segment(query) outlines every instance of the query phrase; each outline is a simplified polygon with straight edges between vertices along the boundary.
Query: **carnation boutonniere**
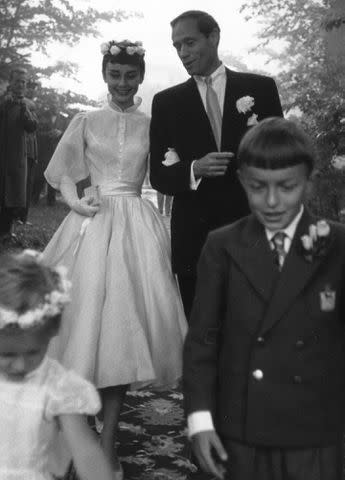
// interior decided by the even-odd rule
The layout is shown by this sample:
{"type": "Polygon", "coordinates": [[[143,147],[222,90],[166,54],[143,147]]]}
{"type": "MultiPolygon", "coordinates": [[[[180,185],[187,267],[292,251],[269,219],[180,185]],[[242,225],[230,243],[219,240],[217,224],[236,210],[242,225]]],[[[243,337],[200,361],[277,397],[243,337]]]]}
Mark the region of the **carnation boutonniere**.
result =
{"type": "Polygon", "coordinates": [[[164,154],[165,160],[161,163],[166,166],[166,167],[171,166],[181,161],[177,153],[174,148],[168,148],[168,151],[164,154]]]}
{"type": "Polygon", "coordinates": [[[247,122],[247,126],[253,126],[257,124],[258,122],[257,117],[258,119],[258,115],[252,112],[252,108],[254,107],[255,103],[255,101],[253,97],[249,96],[243,96],[236,101],[236,107],[239,113],[242,114],[248,114],[253,113],[248,117],[247,122]]]}
{"type": "Polygon", "coordinates": [[[310,262],[316,257],[324,256],[326,246],[329,238],[330,230],[330,226],[326,220],[320,220],[315,224],[311,224],[309,227],[309,233],[302,236],[301,239],[302,246],[305,259],[310,262]]]}

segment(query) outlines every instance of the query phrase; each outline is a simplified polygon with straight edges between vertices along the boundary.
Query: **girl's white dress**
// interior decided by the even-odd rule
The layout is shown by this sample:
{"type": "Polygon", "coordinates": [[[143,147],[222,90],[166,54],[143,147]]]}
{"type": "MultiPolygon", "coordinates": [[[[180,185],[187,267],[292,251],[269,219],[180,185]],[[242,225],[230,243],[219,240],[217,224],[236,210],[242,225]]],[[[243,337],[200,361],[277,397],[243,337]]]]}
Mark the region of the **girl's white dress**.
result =
{"type": "Polygon", "coordinates": [[[63,136],[45,173],[47,181],[57,189],[64,174],[77,182],[90,175],[92,185],[97,187],[101,200],[101,209],[91,220],[71,210],[43,252],[50,265],[63,264],[68,267],[73,286],[71,294],[72,301],[65,310],[61,331],[48,352],[66,366],[75,370],[100,388],[128,384],[134,389],[149,384],[156,387],[172,386],[181,376],[183,342],[187,327],[176,281],[171,268],[170,242],[168,233],[159,213],[151,202],[141,198],[141,189],[146,173],[149,148],[149,118],[137,108],[137,104],[123,113],[111,102],[101,109],[76,115],[63,136]]]}
{"type": "Polygon", "coordinates": [[[100,410],[100,399],[94,386],[71,371],[68,371],[55,361],[46,356],[40,366],[28,375],[20,382],[12,382],[0,375],[0,480],[51,480],[54,475],[62,476],[67,468],[70,457],[58,428],[57,417],[63,414],[83,414],[94,415],[100,410]]]}

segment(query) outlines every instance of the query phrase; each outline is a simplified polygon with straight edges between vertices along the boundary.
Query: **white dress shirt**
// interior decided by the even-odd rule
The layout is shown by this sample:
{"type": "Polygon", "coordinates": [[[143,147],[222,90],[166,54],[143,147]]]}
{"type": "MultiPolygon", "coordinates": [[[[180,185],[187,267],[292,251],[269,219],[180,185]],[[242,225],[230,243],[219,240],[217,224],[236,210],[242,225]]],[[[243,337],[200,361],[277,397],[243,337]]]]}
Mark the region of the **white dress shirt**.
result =
{"type": "MultiPolygon", "coordinates": [[[[188,428],[188,436],[190,437],[194,435],[203,431],[207,431],[214,430],[214,425],[212,417],[211,412],[207,410],[202,410],[191,413],[187,418],[188,428]]],[[[288,254],[298,224],[302,216],[304,209],[302,204],[300,211],[294,218],[290,224],[283,230],[278,230],[285,233],[284,249],[288,254]]],[[[265,232],[271,248],[273,250],[274,246],[272,240],[273,237],[277,231],[272,231],[265,228],[265,232]]]]}
{"type": "MultiPolygon", "coordinates": [[[[227,79],[226,72],[224,64],[222,64],[210,75],[212,79],[212,88],[215,90],[218,100],[222,116],[223,117],[225,92],[227,79]]],[[[194,78],[206,112],[206,94],[207,86],[205,81],[206,77],[196,75],[192,78],[194,78]]],[[[193,167],[195,160],[191,163],[190,182],[190,187],[192,190],[196,190],[201,182],[202,178],[196,180],[194,174],[193,167]]]]}

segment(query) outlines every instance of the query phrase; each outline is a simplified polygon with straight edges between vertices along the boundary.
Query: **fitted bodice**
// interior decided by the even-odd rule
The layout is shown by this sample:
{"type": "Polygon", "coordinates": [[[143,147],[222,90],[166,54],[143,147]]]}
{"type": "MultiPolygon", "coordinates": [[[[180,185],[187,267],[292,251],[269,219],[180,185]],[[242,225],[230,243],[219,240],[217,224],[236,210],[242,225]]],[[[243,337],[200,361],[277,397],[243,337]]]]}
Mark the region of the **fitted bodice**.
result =
{"type": "Polygon", "coordinates": [[[61,140],[45,173],[49,183],[58,188],[63,175],[67,175],[76,182],[90,175],[92,185],[98,185],[119,183],[127,183],[140,190],[146,174],[149,149],[149,118],[138,110],[123,112],[116,110],[109,104],[101,109],[85,113],[76,114],[61,140]]]}

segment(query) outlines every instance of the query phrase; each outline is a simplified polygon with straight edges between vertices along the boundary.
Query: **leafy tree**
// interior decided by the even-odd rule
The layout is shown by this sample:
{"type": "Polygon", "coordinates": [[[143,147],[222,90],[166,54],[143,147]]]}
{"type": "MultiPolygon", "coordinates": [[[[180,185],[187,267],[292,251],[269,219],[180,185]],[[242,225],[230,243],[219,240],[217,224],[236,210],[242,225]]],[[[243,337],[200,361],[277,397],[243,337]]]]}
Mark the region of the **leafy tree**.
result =
{"type": "MultiPolygon", "coordinates": [[[[318,212],[333,217],[337,217],[344,184],[344,175],[332,167],[331,161],[334,156],[345,153],[345,100],[344,91],[345,71],[342,57],[331,58],[327,32],[342,28],[345,20],[345,10],[342,1],[336,0],[247,0],[242,8],[247,20],[254,18],[262,21],[262,29],[259,35],[260,41],[258,49],[266,48],[278,41],[280,52],[271,58],[279,62],[281,72],[278,77],[278,81],[285,111],[290,112],[296,110],[302,114],[299,120],[317,141],[319,153],[318,165],[318,174],[315,180],[315,189],[313,205],[318,212]]],[[[340,55],[344,55],[343,49],[339,49],[340,55]]]]}
{"type": "Polygon", "coordinates": [[[0,78],[7,78],[9,69],[15,64],[26,65],[33,73],[37,72],[41,75],[49,75],[57,71],[62,71],[66,74],[72,74],[76,67],[67,63],[60,62],[46,69],[33,69],[30,64],[31,52],[36,50],[46,55],[48,45],[55,41],[73,46],[83,36],[98,36],[97,24],[101,21],[120,21],[128,16],[124,11],[99,11],[93,8],[83,10],[76,8],[70,0],[0,0],[0,78]]]}

